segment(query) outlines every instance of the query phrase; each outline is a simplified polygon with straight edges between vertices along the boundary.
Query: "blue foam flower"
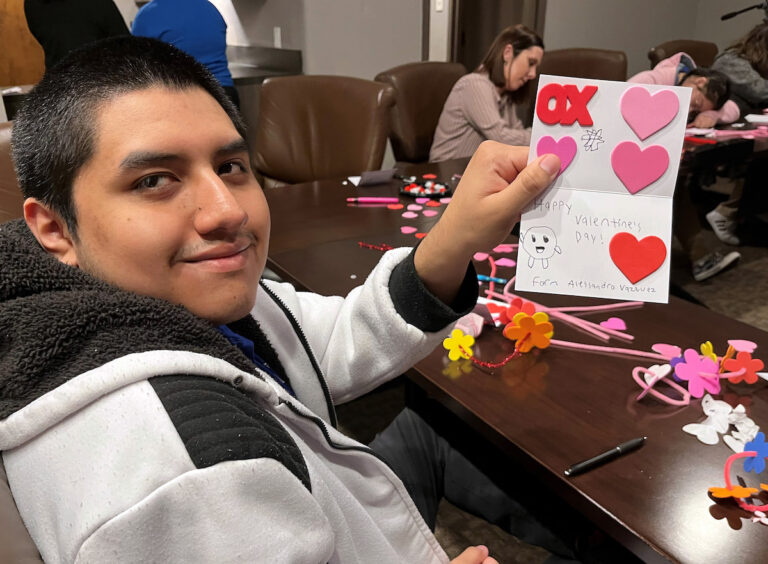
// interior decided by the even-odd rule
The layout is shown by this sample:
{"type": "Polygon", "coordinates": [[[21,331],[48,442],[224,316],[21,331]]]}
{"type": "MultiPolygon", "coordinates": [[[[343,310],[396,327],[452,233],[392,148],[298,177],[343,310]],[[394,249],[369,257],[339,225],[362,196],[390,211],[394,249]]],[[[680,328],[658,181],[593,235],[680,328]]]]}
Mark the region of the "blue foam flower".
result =
{"type": "Polygon", "coordinates": [[[744,458],[744,470],[748,472],[753,472],[760,473],[764,471],[766,466],[765,459],[768,455],[768,444],[765,440],[765,436],[763,432],[758,432],[754,439],[746,444],[743,451],[756,451],[758,456],[752,457],[744,458]]]}

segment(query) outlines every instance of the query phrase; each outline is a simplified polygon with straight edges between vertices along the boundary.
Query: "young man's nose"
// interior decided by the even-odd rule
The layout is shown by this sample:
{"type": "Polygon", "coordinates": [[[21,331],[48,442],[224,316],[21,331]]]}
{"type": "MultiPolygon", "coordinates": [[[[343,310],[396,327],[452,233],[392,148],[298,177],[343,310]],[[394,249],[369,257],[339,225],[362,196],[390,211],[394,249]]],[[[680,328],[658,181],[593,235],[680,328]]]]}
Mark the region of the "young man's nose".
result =
{"type": "Polygon", "coordinates": [[[247,220],[247,214],[240,204],[232,190],[218,175],[213,174],[199,180],[195,189],[195,228],[201,235],[217,231],[237,232],[247,220]]]}

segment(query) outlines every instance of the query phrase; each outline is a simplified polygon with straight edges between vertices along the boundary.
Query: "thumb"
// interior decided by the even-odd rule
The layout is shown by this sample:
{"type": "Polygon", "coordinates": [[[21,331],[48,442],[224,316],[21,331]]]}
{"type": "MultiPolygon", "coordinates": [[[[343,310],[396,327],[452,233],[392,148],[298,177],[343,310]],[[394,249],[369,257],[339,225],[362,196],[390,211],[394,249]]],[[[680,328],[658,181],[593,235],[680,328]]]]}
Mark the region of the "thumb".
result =
{"type": "Polygon", "coordinates": [[[555,154],[546,154],[539,157],[526,166],[516,177],[511,184],[501,192],[506,201],[504,209],[519,214],[525,208],[532,199],[546,189],[554,180],[560,172],[561,161],[555,154]]]}
{"type": "Polygon", "coordinates": [[[489,557],[489,551],[487,547],[483,545],[478,545],[476,546],[471,546],[466,549],[458,556],[451,561],[451,564],[481,564],[489,557]]]}

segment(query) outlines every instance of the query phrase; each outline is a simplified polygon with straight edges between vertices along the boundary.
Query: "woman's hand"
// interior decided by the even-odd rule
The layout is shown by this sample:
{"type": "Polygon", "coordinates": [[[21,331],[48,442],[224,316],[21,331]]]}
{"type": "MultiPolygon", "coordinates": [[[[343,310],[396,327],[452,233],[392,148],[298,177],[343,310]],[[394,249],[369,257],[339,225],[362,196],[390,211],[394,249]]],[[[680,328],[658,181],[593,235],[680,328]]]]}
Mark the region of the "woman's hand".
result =
{"type": "Polygon", "coordinates": [[[451,564],[499,564],[495,559],[489,556],[489,551],[487,547],[483,545],[476,546],[472,546],[468,548],[457,557],[451,561],[451,564]]]}

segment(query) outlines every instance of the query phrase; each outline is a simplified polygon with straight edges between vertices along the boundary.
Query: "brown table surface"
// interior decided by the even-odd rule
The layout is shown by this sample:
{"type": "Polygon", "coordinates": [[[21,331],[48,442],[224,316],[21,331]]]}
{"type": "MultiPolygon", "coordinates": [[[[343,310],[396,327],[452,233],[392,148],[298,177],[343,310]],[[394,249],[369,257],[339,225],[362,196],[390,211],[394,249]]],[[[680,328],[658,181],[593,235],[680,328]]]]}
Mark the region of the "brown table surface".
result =
{"type": "MultiPolygon", "coordinates": [[[[500,453],[499,464],[519,465],[534,473],[567,504],[579,510],[645,561],[716,562],[765,562],[768,530],[748,520],[748,514],[728,503],[713,503],[706,489],[723,485],[723,466],[731,451],[724,443],[709,447],[681,430],[683,425],[704,419],[699,400],[682,409],[664,405],[650,397],[635,403],[639,389],[631,377],[632,367],[643,363],[627,358],[551,348],[522,358],[494,371],[460,371],[460,364],[449,365],[446,352],[440,347],[407,374],[411,379],[495,445],[500,453]],[[637,436],[649,437],[641,449],[575,478],[566,478],[562,473],[568,466],[637,436]]],[[[344,187],[339,180],[286,187],[267,191],[273,222],[273,244],[268,264],[279,274],[303,288],[323,294],[343,294],[358,285],[379,259],[380,252],[358,247],[358,240],[395,246],[414,244],[414,236],[401,234],[398,227],[406,223],[427,230],[437,218],[403,219],[398,210],[346,207],[344,198],[351,195],[393,195],[400,183],[368,188],[344,187]]],[[[768,350],[768,333],[673,297],[668,304],[646,304],[640,308],[612,314],[622,317],[636,340],[630,347],[648,351],[653,343],[662,342],[697,348],[702,341],[711,340],[722,355],[727,339],[742,338],[757,342],[759,353],[768,350]]],[[[752,386],[725,384],[729,401],[744,403],[757,425],[768,425],[768,392],[764,381],[752,386]]],[[[497,362],[513,350],[513,343],[503,338],[498,330],[486,329],[474,348],[477,358],[497,362]]],[[[600,300],[538,294],[524,296],[549,306],[606,303],[600,300]]],[[[443,180],[462,169],[466,160],[410,169],[434,172],[443,180]]],[[[555,338],[597,344],[595,340],[555,321],[555,338]]],[[[738,462],[733,471],[755,486],[759,477],[743,472],[738,462]]],[[[510,277],[513,269],[500,269],[499,276],[510,277]]],[[[588,317],[600,321],[611,313],[588,317]]],[[[620,341],[612,341],[613,346],[628,346],[620,341]]]]}

